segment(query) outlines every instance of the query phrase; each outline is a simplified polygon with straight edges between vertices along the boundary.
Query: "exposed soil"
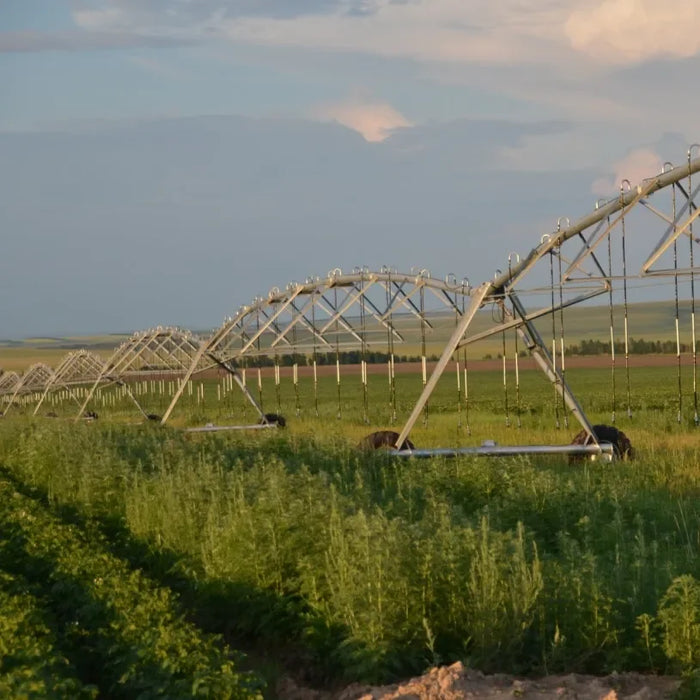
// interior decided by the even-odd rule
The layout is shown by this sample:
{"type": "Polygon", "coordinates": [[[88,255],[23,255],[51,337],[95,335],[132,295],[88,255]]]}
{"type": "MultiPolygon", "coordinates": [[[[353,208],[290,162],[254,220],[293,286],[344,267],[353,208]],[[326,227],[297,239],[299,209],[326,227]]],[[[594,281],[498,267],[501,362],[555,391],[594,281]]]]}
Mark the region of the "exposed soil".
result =
{"type": "Polygon", "coordinates": [[[573,674],[552,676],[536,679],[524,679],[502,674],[485,675],[478,671],[465,668],[459,661],[451,666],[437,667],[422,676],[389,686],[373,687],[353,684],[342,690],[333,692],[311,690],[297,686],[290,678],[284,678],[278,683],[277,694],[280,700],[503,700],[518,698],[532,700],[667,700],[677,689],[681,681],[675,677],[649,676],[633,673],[614,674],[602,677],[573,674]]]}

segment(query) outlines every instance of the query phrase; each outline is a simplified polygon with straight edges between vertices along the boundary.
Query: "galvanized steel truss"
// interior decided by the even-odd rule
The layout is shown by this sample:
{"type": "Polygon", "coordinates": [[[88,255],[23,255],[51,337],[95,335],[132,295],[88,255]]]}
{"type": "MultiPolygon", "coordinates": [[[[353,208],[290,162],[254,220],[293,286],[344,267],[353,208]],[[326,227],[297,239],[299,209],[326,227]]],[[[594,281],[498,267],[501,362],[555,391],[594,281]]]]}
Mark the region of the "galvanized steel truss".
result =
{"type": "MultiPolygon", "coordinates": [[[[610,292],[615,281],[623,283],[626,304],[628,280],[648,278],[667,278],[677,286],[679,278],[688,277],[692,286],[700,268],[695,266],[696,247],[700,240],[693,235],[693,226],[700,213],[696,201],[700,186],[693,184],[693,177],[700,169],[700,158],[693,159],[696,143],[688,151],[687,163],[677,168],[665,163],[662,172],[645,180],[635,187],[625,180],[618,196],[601,204],[597,203],[593,212],[572,224],[566,219],[560,219],[554,232],[542,236],[539,244],[524,258],[510,255],[507,271],[498,271],[493,280],[484,283],[473,292],[479,307],[494,302],[501,310],[501,321],[485,332],[469,336],[469,326],[476,312],[464,317],[443,350],[443,354],[396,442],[400,446],[408,436],[453,353],[472,342],[514,328],[540,367],[553,384],[565,405],[588,433],[593,443],[597,443],[592,427],[577,400],[566,383],[561,363],[557,365],[556,345],[550,350],[533,323],[538,318],[563,312],[564,308],[610,292]],[[641,254],[646,248],[644,240],[650,230],[650,225],[661,222],[661,236],[649,253],[643,255],[638,271],[628,270],[629,239],[634,240],[634,251],[641,254]],[[612,250],[613,238],[621,250],[618,259],[623,264],[621,274],[612,275],[612,253],[606,262],[604,249],[612,250]],[[539,294],[549,296],[549,302],[533,310],[526,308],[522,298],[539,294]],[[549,287],[541,285],[548,266],[550,275],[549,287]],[[535,278],[535,287],[526,288],[526,280],[535,278]],[[633,216],[646,213],[641,221],[633,216]],[[671,256],[673,262],[660,265],[671,256]],[[536,275],[543,267],[545,274],[536,275]],[[679,241],[686,243],[682,251],[679,241]]],[[[696,353],[694,294],[693,290],[692,337],[692,353],[696,353]]],[[[563,363],[563,333],[561,338],[563,363]]]]}
{"type": "Polygon", "coordinates": [[[67,354],[59,364],[53,375],[46,383],[42,395],[35,408],[34,415],[36,415],[50,392],[58,390],[66,390],[71,398],[76,404],[80,405],[80,401],[73,388],[79,386],[83,386],[94,382],[100,374],[105,364],[104,360],[98,355],[85,349],[81,349],[67,354]]]}
{"type": "Polygon", "coordinates": [[[16,386],[20,381],[20,375],[12,371],[5,372],[0,375],[0,396],[7,397],[14,392],[16,386]]]}
{"type": "MultiPolygon", "coordinates": [[[[443,313],[450,313],[454,329],[396,444],[404,442],[454,353],[469,344],[514,329],[569,409],[596,443],[590,423],[565,381],[555,343],[550,349],[533,323],[539,318],[563,312],[565,308],[603,294],[611,295],[614,284],[623,284],[626,302],[628,281],[667,278],[675,284],[677,300],[679,278],[690,282],[693,296],[692,351],[696,357],[694,282],[699,270],[695,260],[699,239],[693,231],[700,213],[697,203],[700,184],[692,178],[700,169],[700,158],[693,158],[694,144],[683,166],[664,165],[663,171],[634,187],[626,180],[617,197],[597,203],[593,212],[572,224],[564,218],[525,257],[510,254],[506,271],[498,270],[494,278],[473,289],[466,280],[432,278],[427,271],[403,273],[384,267],[377,273],[361,267],[346,275],[336,268],[323,278],[308,278],[302,283],[292,282],[283,290],[276,288],[241,309],[205,340],[179,328],[156,328],[136,333],[105,362],[87,352],[69,354],[55,372],[42,363],[32,366],[21,378],[11,372],[0,375],[0,393],[9,408],[19,395],[43,390],[42,402],[50,388],[93,382],[78,415],[82,415],[99,385],[128,382],[155,373],[177,379],[177,389],[161,421],[167,422],[189,378],[216,366],[232,374],[245,395],[265,422],[262,411],[242,382],[238,369],[264,356],[294,354],[340,353],[346,350],[370,351],[420,341],[425,355],[425,342],[443,313]],[[470,332],[476,313],[487,304],[499,308],[499,316],[486,331],[470,332]],[[545,296],[547,301],[528,306],[525,301],[545,296]],[[655,242],[649,249],[647,240],[656,230],[655,242]],[[623,269],[613,275],[613,261],[623,269]]],[[[140,411],[146,414],[134,396],[129,392],[140,411]]]]}
{"type": "Polygon", "coordinates": [[[376,272],[357,267],[352,273],[345,274],[339,269],[333,269],[325,278],[311,277],[303,283],[291,282],[284,291],[274,287],[266,297],[256,297],[250,305],[243,306],[202,344],[162,420],[167,421],[187,382],[203,358],[208,358],[238,377],[238,370],[250,360],[254,362],[256,358],[292,354],[315,355],[319,353],[338,353],[359,349],[364,352],[385,349],[395,343],[424,343],[442,313],[450,313],[443,323],[454,325],[454,315],[461,315],[469,301],[471,289],[467,280],[458,281],[453,275],[444,280],[432,278],[427,270],[405,273],[386,268],[376,272]]]}
{"type": "Polygon", "coordinates": [[[43,391],[46,385],[54,377],[54,370],[44,363],[36,363],[31,366],[26,371],[15,384],[5,409],[6,414],[15,403],[18,397],[43,391]]]}

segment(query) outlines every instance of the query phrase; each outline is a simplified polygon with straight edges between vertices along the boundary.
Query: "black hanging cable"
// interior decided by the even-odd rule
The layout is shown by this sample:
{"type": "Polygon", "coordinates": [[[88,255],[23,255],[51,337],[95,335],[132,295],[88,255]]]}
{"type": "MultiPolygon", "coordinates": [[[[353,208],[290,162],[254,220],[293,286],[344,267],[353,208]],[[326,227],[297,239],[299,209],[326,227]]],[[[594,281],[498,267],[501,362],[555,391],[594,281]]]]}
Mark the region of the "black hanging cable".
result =
{"type": "Polygon", "coordinates": [[[334,287],[334,303],[335,325],[336,347],[335,357],[336,359],[336,372],[337,394],[337,419],[341,419],[342,415],[341,390],[340,358],[339,343],[339,332],[338,309],[338,302],[337,287],[334,287]]]}
{"type": "Polygon", "coordinates": [[[367,364],[366,322],[364,271],[361,273],[360,292],[360,306],[361,328],[361,375],[363,390],[363,419],[365,424],[369,424],[369,408],[368,387],[367,364]]]}
{"type": "Polygon", "coordinates": [[[623,287],[623,304],[624,312],[623,323],[625,360],[626,390],[627,417],[632,419],[631,398],[631,389],[629,359],[629,341],[628,318],[628,302],[627,279],[626,237],[626,223],[623,207],[621,218],[621,241],[622,263],[623,287]]]}
{"type": "MultiPolygon", "coordinates": [[[[550,272],[551,310],[552,342],[552,358],[553,366],[556,376],[556,359],[557,355],[556,338],[555,292],[554,269],[554,250],[549,250],[550,272]]],[[[555,382],[554,389],[554,407],[555,425],[558,430],[561,426],[559,412],[559,394],[555,382]]]]}
{"type": "MultiPolygon", "coordinates": [[[[277,411],[280,415],[282,411],[281,402],[281,388],[280,365],[280,360],[277,345],[275,345],[274,356],[274,376],[276,397],[277,411]]],[[[277,313],[277,304],[275,307],[273,317],[276,317],[277,313]]]]}
{"type": "Polygon", "coordinates": [[[295,397],[295,414],[298,418],[301,413],[301,404],[298,380],[298,359],[299,359],[297,351],[298,346],[297,343],[297,329],[296,324],[292,328],[292,341],[294,352],[292,359],[292,378],[295,397]]]}
{"type": "MultiPolygon", "coordinates": [[[[461,379],[460,372],[461,372],[459,356],[459,349],[458,346],[453,354],[453,358],[455,362],[457,399],[457,419],[458,429],[461,429],[462,425],[462,408],[461,379]]],[[[455,291],[453,304],[455,309],[455,329],[458,326],[460,318],[457,290],[455,291]]],[[[464,285],[462,285],[462,294],[464,294],[464,285]]]]}
{"type": "Polygon", "coordinates": [[[522,428],[521,411],[520,386],[519,377],[519,349],[517,328],[514,332],[514,361],[515,383],[516,407],[516,422],[517,428],[522,428]]]}
{"type": "MultiPolygon", "coordinates": [[[[507,354],[506,333],[504,329],[501,334],[502,338],[502,374],[503,380],[504,402],[505,423],[506,427],[510,427],[509,399],[508,394],[507,369],[507,354]]],[[[500,319],[501,323],[505,323],[505,307],[502,305],[500,319]]],[[[505,304],[505,300],[500,303],[505,304]]]]}
{"type": "MultiPolygon", "coordinates": [[[[682,422],[682,384],[681,361],[680,329],[679,316],[679,295],[678,272],[678,255],[677,238],[674,237],[673,247],[674,267],[674,285],[675,307],[675,323],[676,345],[678,405],[677,420],[679,424],[682,422]]],[[[672,184],[672,211],[674,234],[676,227],[676,184],[672,184]]]]}
{"type": "MultiPolygon", "coordinates": [[[[692,338],[693,390],[694,422],[695,426],[700,425],[700,416],[698,410],[697,367],[697,348],[695,318],[695,292],[694,251],[693,222],[691,221],[689,227],[689,242],[690,264],[691,272],[690,276],[691,292],[691,330],[692,338]]],[[[690,164],[693,146],[688,151],[688,188],[689,198],[692,196],[692,180],[690,164]]],[[[690,216],[694,207],[691,199],[689,199],[688,210],[690,216]]]]}
{"type": "MultiPolygon", "coordinates": [[[[560,314],[560,344],[561,360],[560,364],[561,370],[562,383],[565,384],[566,369],[565,364],[565,333],[564,314],[563,291],[562,261],[561,248],[561,244],[557,246],[558,270],[558,283],[560,314]]],[[[569,423],[564,390],[561,393],[561,401],[562,413],[564,420],[564,426],[568,429],[569,423]]]]}
{"type": "MultiPolygon", "coordinates": [[[[467,350],[465,344],[462,351],[463,378],[464,414],[466,435],[471,435],[471,430],[469,416],[469,398],[468,375],[468,369],[467,350]]],[[[466,301],[465,296],[463,293],[462,302],[462,317],[466,312],[466,301]]],[[[463,290],[465,285],[463,279],[463,290]]],[[[467,288],[469,291],[469,286],[467,283],[467,288]]]]}
{"type": "MultiPolygon", "coordinates": [[[[517,428],[522,428],[521,413],[520,388],[519,375],[519,347],[518,328],[516,327],[513,332],[514,352],[514,364],[515,386],[516,418],[516,424],[517,428]]],[[[516,262],[520,262],[520,258],[518,254],[511,254],[508,259],[509,273],[509,278],[512,278],[512,258],[515,257],[516,262]]],[[[515,308],[513,305],[512,312],[513,318],[515,318],[515,308]]]]}
{"type": "Polygon", "coordinates": [[[611,422],[614,424],[616,420],[616,371],[615,352],[614,319],[613,288],[612,265],[612,250],[610,230],[610,220],[609,216],[607,220],[608,228],[607,242],[608,264],[608,277],[609,321],[610,343],[611,371],[611,422]]]}
{"type": "Polygon", "coordinates": [[[463,351],[463,368],[464,404],[465,425],[466,433],[469,437],[471,435],[470,416],[470,407],[468,367],[468,358],[466,349],[466,345],[463,351]]]}
{"type": "MultiPolygon", "coordinates": [[[[247,337],[243,323],[241,325],[241,345],[242,351],[241,362],[242,366],[241,373],[241,382],[244,390],[247,388],[247,379],[248,359],[247,355],[243,351],[247,337]]],[[[246,414],[249,404],[247,400],[243,400],[243,413],[246,414]]],[[[189,391],[191,391],[192,383],[190,379],[190,387],[189,391]]]]}
{"type": "MultiPolygon", "coordinates": [[[[314,405],[315,416],[319,418],[318,393],[317,355],[317,331],[315,314],[316,302],[315,297],[311,306],[312,328],[313,343],[312,354],[312,362],[314,405]]],[[[315,289],[312,293],[316,295],[315,289]]]]}
{"type": "MultiPolygon", "coordinates": [[[[420,308],[421,348],[422,380],[423,390],[427,383],[427,369],[426,346],[426,332],[425,309],[425,287],[423,283],[421,273],[421,283],[419,296],[420,302],[420,308]]],[[[427,425],[429,416],[429,402],[425,401],[423,416],[423,426],[427,425]]]]}
{"type": "Polygon", "coordinates": [[[260,337],[260,310],[259,304],[256,313],[256,328],[257,368],[257,375],[258,395],[260,410],[263,411],[263,396],[262,373],[262,363],[260,337]]]}
{"type": "Polygon", "coordinates": [[[394,334],[392,305],[392,291],[391,274],[389,271],[389,278],[385,284],[386,293],[387,315],[387,348],[388,352],[387,357],[387,364],[389,392],[390,423],[394,424],[397,418],[396,409],[396,395],[394,353],[394,334]]]}

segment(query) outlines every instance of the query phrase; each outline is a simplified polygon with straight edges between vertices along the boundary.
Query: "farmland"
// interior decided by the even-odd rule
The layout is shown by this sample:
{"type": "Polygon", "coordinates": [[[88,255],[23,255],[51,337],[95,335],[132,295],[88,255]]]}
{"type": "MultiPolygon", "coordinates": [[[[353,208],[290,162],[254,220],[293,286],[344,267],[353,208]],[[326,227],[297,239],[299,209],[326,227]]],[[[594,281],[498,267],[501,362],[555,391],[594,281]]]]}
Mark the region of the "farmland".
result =
{"type": "MultiPolygon", "coordinates": [[[[263,377],[262,390],[270,409],[280,407],[290,422],[286,430],[195,435],[156,425],[134,424],[125,404],[101,410],[99,421],[87,424],[10,413],[0,424],[3,509],[3,591],[20,622],[6,628],[2,637],[54,651],[15,659],[0,682],[62,683],[86,696],[108,690],[95,688],[94,667],[116,659],[109,692],[128,694],[146,679],[172,689],[169,696],[222,687],[230,694],[256,692],[254,680],[239,671],[232,648],[250,650],[272,680],[287,667],[307,684],[388,680],[456,659],[486,671],[525,673],[638,671],[658,673],[690,673],[700,665],[700,466],[700,441],[692,422],[692,388],[687,367],[683,376],[683,419],[679,425],[675,367],[634,368],[629,419],[623,380],[618,376],[618,426],[630,436],[638,453],[635,462],[569,464],[562,458],[524,456],[509,460],[470,458],[395,461],[383,454],[361,454],[353,448],[360,436],[389,422],[385,377],[370,378],[370,425],[365,425],[359,380],[348,377],[342,387],[340,421],[335,376],[320,378],[316,417],[309,378],[302,378],[298,400],[288,379],[281,384],[278,399],[272,376],[263,377]]],[[[473,444],[484,436],[502,443],[568,443],[578,427],[556,427],[551,388],[536,371],[522,371],[518,416],[511,383],[509,426],[505,423],[502,373],[485,368],[470,375],[470,414],[458,413],[454,379],[447,376],[431,400],[427,422],[419,421],[412,437],[419,446],[473,444]]],[[[567,376],[593,422],[611,422],[610,369],[571,368],[567,376]]],[[[242,402],[233,394],[216,402],[217,381],[209,380],[204,403],[182,402],[180,422],[229,421],[242,402]]],[[[421,388],[419,375],[397,374],[399,423],[421,388]]]]}
{"type": "MultiPolygon", "coordinates": [[[[106,334],[89,336],[73,336],[50,338],[28,338],[18,341],[0,340],[0,367],[5,371],[23,371],[36,362],[42,362],[55,367],[69,350],[84,348],[97,352],[106,359],[120,343],[128,338],[128,334],[106,334]]],[[[673,302],[641,302],[628,305],[629,333],[632,338],[663,343],[675,343],[674,308],[673,302]]],[[[581,305],[566,311],[566,343],[570,346],[578,346],[587,341],[602,343],[609,342],[610,310],[606,305],[581,305]]],[[[427,351],[429,355],[439,354],[447,338],[454,328],[454,317],[448,314],[442,314],[432,319],[432,326],[427,335],[427,351]]],[[[486,356],[496,357],[503,349],[499,335],[476,344],[471,352],[472,359],[478,360],[486,356]]],[[[681,343],[690,344],[690,303],[682,300],[679,305],[679,320],[681,331],[681,343]]],[[[491,310],[482,310],[477,315],[472,326],[473,334],[483,333],[491,324],[491,310]]],[[[613,309],[615,335],[618,341],[622,340],[624,309],[617,303],[613,309]]],[[[396,354],[406,356],[418,356],[421,347],[415,343],[396,343],[396,354]]],[[[547,318],[538,320],[536,325],[546,339],[551,332],[551,320],[547,318]]],[[[385,340],[371,343],[371,349],[378,352],[386,352],[385,340]]]]}

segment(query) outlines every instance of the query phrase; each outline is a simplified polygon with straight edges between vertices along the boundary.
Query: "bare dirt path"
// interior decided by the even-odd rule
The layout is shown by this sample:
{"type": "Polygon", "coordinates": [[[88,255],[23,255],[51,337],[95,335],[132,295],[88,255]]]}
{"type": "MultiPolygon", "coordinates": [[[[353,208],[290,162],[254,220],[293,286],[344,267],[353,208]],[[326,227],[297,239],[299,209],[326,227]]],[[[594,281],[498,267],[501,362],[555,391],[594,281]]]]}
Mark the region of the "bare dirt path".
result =
{"type": "Polygon", "coordinates": [[[424,675],[394,685],[375,687],[354,684],[342,690],[334,692],[311,690],[299,687],[289,678],[281,679],[276,691],[280,700],[511,700],[518,698],[525,700],[668,700],[681,684],[679,678],[660,676],[649,676],[633,673],[614,674],[602,677],[573,674],[552,676],[536,679],[523,679],[503,674],[485,675],[478,671],[464,668],[459,662],[449,666],[434,668],[424,675]]]}

